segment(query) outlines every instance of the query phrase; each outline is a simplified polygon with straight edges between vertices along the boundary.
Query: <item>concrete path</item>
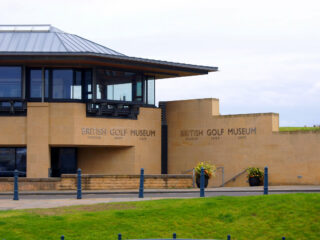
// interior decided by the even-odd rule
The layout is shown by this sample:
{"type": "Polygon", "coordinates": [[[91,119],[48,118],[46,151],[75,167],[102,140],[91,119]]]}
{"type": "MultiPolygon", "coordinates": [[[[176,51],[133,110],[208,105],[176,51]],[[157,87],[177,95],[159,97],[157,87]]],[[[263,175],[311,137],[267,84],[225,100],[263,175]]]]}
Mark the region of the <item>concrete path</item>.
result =
{"type": "Polygon", "coordinates": [[[119,202],[142,201],[159,199],[157,198],[145,198],[141,199],[137,198],[105,198],[103,199],[83,199],[79,200],[75,199],[59,199],[35,200],[25,199],[16,201],[10,200],[0,200],[0,211],[3,210],[25,209],[42,208],[51,208],[67,206],[78,205],[88,205],[102,203],[119,202]]]}

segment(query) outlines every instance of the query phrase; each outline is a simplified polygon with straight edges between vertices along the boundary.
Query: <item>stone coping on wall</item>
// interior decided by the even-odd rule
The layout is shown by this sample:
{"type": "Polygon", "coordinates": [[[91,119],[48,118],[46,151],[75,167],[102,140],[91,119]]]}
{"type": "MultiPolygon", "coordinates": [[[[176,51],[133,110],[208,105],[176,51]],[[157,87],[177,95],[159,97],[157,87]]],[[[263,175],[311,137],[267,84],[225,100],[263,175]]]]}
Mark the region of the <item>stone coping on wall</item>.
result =
{"type": "Polygon", "coordinates": [[[276,115],[274,116],[279,116],[279,113],[274,113],[270,112],[272,113],[259,113],[243,114],[235,114],[219,115],[215,115],[211,117],[220,118],[227,118],[244,117],[254,117],[276,115]]]}
{"type": "MultiPolygon", "coordinates": [[[[141,176],[138,174],[122,175],[108,174],[82,174],[82,178],[138,178],[141,176]]],[[[192,175],[188,174],[145,174],[144,177],[147,178],[162,179],[171,178],[176,179],[174,178],[181,179],[187,179],[192,178],[192,175]]],[[[62,173],[61,178],[76,178],[77,176],[77,174],[63,174],[62,173]]]]}
{"type": "MultiPolygon", "coordinates": [[[[20,182],[58,182],[62,179],[58,178],[53,178],[55,177],[47,178],[33,178],[19,177],[18,180],[20,182]]],[[[12,177],[0,177],[0,182],[13,182],[14,180],[14,178],[12,177]]]]}

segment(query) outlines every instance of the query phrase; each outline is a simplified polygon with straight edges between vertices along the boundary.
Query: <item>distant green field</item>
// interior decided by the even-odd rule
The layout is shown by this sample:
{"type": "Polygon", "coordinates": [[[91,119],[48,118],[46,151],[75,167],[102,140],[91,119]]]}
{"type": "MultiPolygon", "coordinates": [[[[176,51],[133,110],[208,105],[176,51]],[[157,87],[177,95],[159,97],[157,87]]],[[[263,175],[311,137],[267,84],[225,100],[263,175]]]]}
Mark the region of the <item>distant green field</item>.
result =
{"type": "Polygon", "coordinates": [[[229,233],[232,240],[281,240],[283,235],[288,240],[320,240],[320,194],[313,193],[307,194],[287,194],[238,197],[217,197],[190,199],[175,199],[135,202],[102,204],[43,209],[0,211],[0,239],[13,240],[41,240],[59,240],[61,235],[65,235],[65,240],[101,240],[105,239],[116,240],[118,233],[122,233],[123,239],[152,238],[171,238],[174,231],[178,238],[219,239],[225,239],[229,233]]]}
{"type": "Polygon", "coordinates": [[[320,131],[320,127],[281,127],[280,126],[279,131],[320,131]]]}

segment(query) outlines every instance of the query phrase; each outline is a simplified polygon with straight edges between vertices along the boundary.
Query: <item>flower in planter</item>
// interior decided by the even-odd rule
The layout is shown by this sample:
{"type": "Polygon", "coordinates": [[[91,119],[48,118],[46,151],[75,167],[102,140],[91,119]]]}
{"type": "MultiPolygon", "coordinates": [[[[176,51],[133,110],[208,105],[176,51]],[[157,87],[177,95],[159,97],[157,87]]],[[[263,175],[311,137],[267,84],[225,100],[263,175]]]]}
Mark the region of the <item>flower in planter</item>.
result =
{"type": "Polygon", "coordinates": [[[249,178],[253,177],[257,177],[261,179],[263,178],[264,174],[264,172],[258,168],[252,167],[248,167],[246,171],[247,171],[247,177],[249,178]]]}
{"type": "Polygon", "coordinates": [[[205,169],[204,170],[204,174],[209,178],[213,176],[214,178],[216,170],[216,169],[215,165],[210,164],[205,162],[200,162],[195,168],[195,172],[196,176],[200,176],[201,172],[201,168],[205,169]]]}

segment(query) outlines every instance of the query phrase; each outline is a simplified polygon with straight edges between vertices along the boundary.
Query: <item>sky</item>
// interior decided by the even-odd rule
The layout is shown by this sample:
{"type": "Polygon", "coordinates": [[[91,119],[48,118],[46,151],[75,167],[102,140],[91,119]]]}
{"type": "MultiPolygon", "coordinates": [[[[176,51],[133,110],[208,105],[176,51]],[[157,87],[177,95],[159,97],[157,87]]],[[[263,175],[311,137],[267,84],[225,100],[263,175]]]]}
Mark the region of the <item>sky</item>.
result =
{"type": "Polygon", "coordinates": [[[233,114],[274,112],[280,114],[280,126],[307,126],[320,125],[320,2],[308,0],[301,1],[273,0],[264,1],[250,0],[228,0],[222,1],[210,0],[173,0],[169,1],[131,0],[104,1],[96,0],[63,0],[46,1],[30,0],[26,1],[8,0],[0,0],[1,6],[0,24],[50,24],[66,32],[75,34],[101,44],[129,56],[219,67],[219,71],[202,76],[167,79],[156,81],[156,101],[163,101],[202,98],[220,98],[220,114],[233,114]]]}

